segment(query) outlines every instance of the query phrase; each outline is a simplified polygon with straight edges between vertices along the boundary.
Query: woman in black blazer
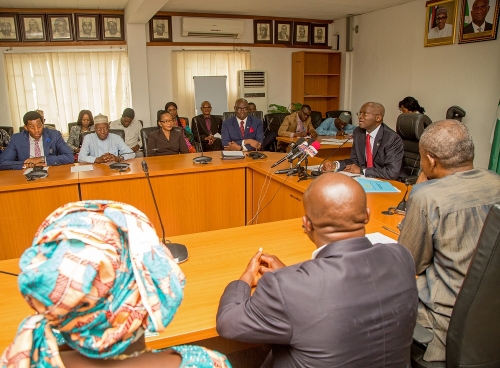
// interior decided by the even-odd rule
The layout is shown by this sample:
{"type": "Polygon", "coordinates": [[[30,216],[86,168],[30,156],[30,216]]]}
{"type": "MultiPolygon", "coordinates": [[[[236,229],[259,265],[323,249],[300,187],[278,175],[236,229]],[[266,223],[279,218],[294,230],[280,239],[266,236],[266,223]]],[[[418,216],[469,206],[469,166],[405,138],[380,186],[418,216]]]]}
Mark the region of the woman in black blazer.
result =
{"type": "Polygon", "coordinates": [[[159,129],[151,133],[148,138],[147,149],[150,157],[151,156],[172,155],[182,153],[189,153],[189,151],[181,130],[178,128],[174,128],[174,121],[171,115],[166,111],[160,111],[158,114],[158,121],[159,129]]]}

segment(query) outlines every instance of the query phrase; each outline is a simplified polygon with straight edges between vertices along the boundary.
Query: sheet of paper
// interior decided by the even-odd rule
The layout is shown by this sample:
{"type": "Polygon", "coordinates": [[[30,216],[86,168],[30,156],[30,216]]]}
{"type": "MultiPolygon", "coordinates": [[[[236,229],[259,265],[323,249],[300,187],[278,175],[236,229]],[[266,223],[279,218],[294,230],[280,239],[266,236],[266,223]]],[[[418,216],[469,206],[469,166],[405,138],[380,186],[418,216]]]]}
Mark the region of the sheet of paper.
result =
{"type": "Polygon", "coordinates": [[[71,168],[71,172],[77,172],[92,171],[93,169],[93,165],[84,165],[80,166],[72,166],[71,168]]]}
{"type": "MultiPolygon", "coordinates": [[[[344,138],[344,140],[333,138],[329,139],[323,139],[321,142],[322,145],[339,145],[343,144],[346,140],[344,138]]],[[[352,138],[351,140],[350,138],[348,142],[352,142],[352,138]]]]}
{"type": "Polygon", "coordinates": [[[367,234],[365,236],[367,237],[372,244],[383,243],[397,243],[397,241],[389,237],[378,232],[373,233],[367,234]]]}
{"type": "Polygon", "coordinates": [[[215,138],[221,138],[221,134],[219,133],[217,133],[213,135],[215,138]]]}

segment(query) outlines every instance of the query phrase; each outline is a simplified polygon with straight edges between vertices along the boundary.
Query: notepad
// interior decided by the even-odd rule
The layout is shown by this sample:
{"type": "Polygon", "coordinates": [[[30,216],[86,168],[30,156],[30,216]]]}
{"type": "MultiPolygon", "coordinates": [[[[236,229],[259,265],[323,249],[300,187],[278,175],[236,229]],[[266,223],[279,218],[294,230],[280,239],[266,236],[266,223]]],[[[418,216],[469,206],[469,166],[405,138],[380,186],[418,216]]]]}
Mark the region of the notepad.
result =
{"type": "Polygon", "coordinates": [[[221,151],[221,158],[224,159],[243,159],[244,157],[244,155],[242,151],[221,151]]]}
{"type": "Polygon", "coordinates": [[[383,243],[397,243],[397,241],[387,236],[380,233],[380,232],[377,232],[368,234],[365,235],[372,244],[383,243]]]}
{"type": "Polygon", "coordinates": [[[393,192],[396,193],[401,192],[389,182],[382,181],[376,180],[372,180],[365,178],[356,178],[356,179],[361,185],[367,194],[368,193],[389,193],[393,192]]]}

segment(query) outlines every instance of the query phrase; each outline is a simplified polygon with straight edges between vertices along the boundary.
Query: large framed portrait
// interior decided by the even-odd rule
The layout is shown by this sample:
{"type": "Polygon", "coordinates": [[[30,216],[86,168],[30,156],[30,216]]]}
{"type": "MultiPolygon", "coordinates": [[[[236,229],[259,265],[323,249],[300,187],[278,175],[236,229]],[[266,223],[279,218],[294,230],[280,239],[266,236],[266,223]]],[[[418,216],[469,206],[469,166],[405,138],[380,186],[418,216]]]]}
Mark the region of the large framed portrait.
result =
{"type": "Polygon", "coordinates": [[[125,40],[124,27],[124,15],[101,15],[101,20],[102,40],[109,40],[113,41],[120,40],[125,40]]]}
{"type": "Polygon", "coordinates": [[[56,15],[47,15],[48,26],[49,34],[49,41],[73,41],[74,39],[73,35],[72,18],[72,14],[58,14],[56,15]]]}
{"type": "Polygon", "coordinates": [[[273,44],[273,25],[272,20],[254,20],[254,43],[273,44]]]}
{"type": "Polygon", "coordinates": [[[435,46],[451,44],[455,43],[455,35],[457,12],[458,11],[457,0],[432,0],[426,2],[426,22],[424,46],[435,46]]]}
{"type": "Polygon", "coordinates": [[[312,31],[311,40],[311,44],[314,45],[323,46],[327,46],[328,44],[328,24],[311,24],[311,33],[312,31]]]}
{"type": "Polygon", "coordinates": [[[75,14],[75,27],[76,39],[79,41],[94,41],[100,39],[100,33],[99,14],[75,14]]]}
{"type": "Polygon", "coordinates": [[[155,41],[172,42],[172,22],[170,16],[154,16],[149,22],[150,41],[154,42],[155,41]]]}
{"type": "Polygon", "coordinates": [[[38,14],[34,15],[24,14],[19,15],[20,21],[21,37],[23,41],[28,42],[43,42],[47,41],[46,28],[46,19],[45,14],[38,14]]]}
{"type": "Polygon", "coordinates": [[[20,35],[18,25],[18,17],[16,13],[0,13],[0,42],[7,42],[20,41],[20,35]]]}
{"type": "Polygon", "coordinates": [[[280,21],[274,20],[274,29],[275,33],[274,38],[274,42],[277,44],[282,44],[291,45],[293,38],[293,21],[280,21]]]}
{"type": "Polygon", "coordinates": [[[462,0],[459,33],[459,44],[465,43],[495,40],[497,36],[499,17],[500,0],[462,0]]]}
{"type": "Polygon", "coordinates": [[[293,44],[296,45],[310,45],[310,35],[311,25],[310,23],[300,22],[294,22],[294,33],[293,44]]]}

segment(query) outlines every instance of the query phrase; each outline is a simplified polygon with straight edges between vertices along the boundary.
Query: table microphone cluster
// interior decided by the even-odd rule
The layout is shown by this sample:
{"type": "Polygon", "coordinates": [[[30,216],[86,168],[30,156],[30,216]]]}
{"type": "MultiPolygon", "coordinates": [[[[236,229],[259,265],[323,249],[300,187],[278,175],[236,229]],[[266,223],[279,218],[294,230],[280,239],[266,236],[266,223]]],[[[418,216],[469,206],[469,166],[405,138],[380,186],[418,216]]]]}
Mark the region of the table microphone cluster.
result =
{"type": "Polygon", "coordinates": [[[311,171],[311,176],[314,178],[319,176],[324,173],[321,170],[323,166],[327,159],[331,157],[350,140],[351,140],[353,136],[351,134],[342,144],[330,153],[321,163],[318,168],[318,170],[311,171]]]}

